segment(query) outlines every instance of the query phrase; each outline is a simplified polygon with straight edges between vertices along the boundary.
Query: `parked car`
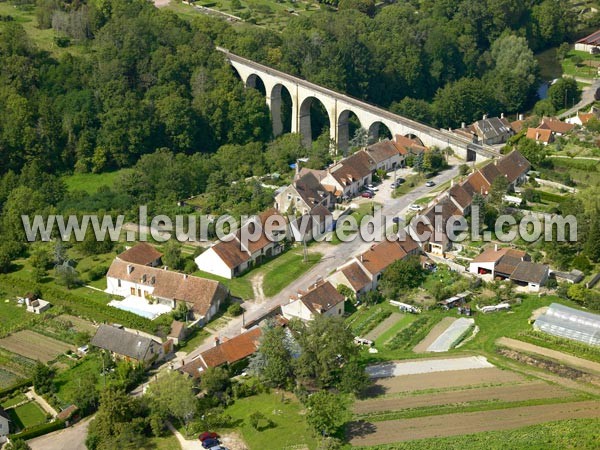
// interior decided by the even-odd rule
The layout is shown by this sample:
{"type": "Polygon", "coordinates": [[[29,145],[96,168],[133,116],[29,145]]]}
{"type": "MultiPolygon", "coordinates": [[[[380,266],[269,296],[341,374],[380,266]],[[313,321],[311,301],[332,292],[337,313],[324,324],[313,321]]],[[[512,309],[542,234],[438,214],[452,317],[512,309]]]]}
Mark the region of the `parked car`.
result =
{"type": "Polygon", "coordinates": [[[202,442],[203,442],[208,439],[218,439],[219,437],[219,435],[215,432],[204,432],[198,436],[198,439],[202,442]]]}
{"type": "Polygon", "coordinates": [[[393,223],[399,224],[403,219],[397,216],[393,217],[392,222],[393,220],[393,223]]]}
{"type": "Polygon", "coordinates": [[[432,187],[436,185],[436,183],[434,181],[430,180],[425,183],[425,186],[430,187],[432,187]]]}
{"type": "Polygon", "coordinates": [[[400,185],[406,181],[404,178],[398,178],[393,182],[392,182],[391,186],[392,188],[396,188],[400,186],[400,185]]]}
{"type": "Polygon", "coordinates": [[[367,187],[370,190],[376,192],[379,190],[378,187],[377,187],[372,184],[368,184],[367,187]]]}
{"type": "Polygon", "coordinates": [[[210,449],[217,446],[220,446],[220,442],[215,438],[209,438],[202,441],[202,447],[206,449],[210,449]]]}
{"type": "Polygon", "coordinates": [[[414,211],[422,211],[423,209],[424,208],[420,205],[416,204],[412,204],[409,206],[409,210],[414,211]]]}
{"type": "Polygon", "coordinates": [[[369,199],[373,198],[374,194],[373,193],[369,191],[366,191],[361,194],[361,197],[365,198],[369,198],[369,199]]]}

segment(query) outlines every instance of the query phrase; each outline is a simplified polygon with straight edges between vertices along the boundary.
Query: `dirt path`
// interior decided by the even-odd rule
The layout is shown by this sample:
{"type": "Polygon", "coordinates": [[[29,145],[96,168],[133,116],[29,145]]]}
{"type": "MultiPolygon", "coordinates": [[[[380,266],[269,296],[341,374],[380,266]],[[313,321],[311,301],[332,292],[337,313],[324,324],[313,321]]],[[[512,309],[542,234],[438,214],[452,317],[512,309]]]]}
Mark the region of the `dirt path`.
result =
{"type": "Polygon", "coordinates": [[[376,445],[425,438],[450,436],[497,430],[504,430],[522,427],[550,421],[583,418],[593,418],[600,417],[600,409],[597,401],[587,401],[533,406],[465,413],[457,413],[398,420],[371,423],[365,422],[355,422],[350,425],[349,430],[352,445],[376,445]]]}
{"type": "Polygon", "coordinates": [[[374,341],[382,334],[394,325],[401,319],[402,319],[403,315],[399,313],[392,313],[389,317],[382,322],[367,334],[364,338],[374,341]]]}
{"type": "Polygon", "coordinates": [[[532,344],[509,338],[503,337],[497,340],[497,344],[505,346],[513,350],[536,354],[554,359],[566,365],[584,369],[600,375],[600,364],[592,361],[574,356],[558,351],[549,349],[532,344]]]}
{"type": "Polygon", "coordinates": [[[43,398],[35,392],[32,386],[25,394],[27,398],[36,402],[46,413],[51,415],[53,418],[57,416],[58,412],[43,398]]]}
{"type": "Polygon", "coordinates": [[[455,321],[458,319],[454,317],[444,317],[439,323],[435,325],[426,337],[419,343],[414,347],[413,351],[416,353],[421,353],[425,352],[430,345],[455,321]]]}
{"type": "Polygon", "coordinates": [[[535,382],[516,385],[511,385],[468,389],[419,395],[413,395],[405,397],[394,398],[374,399],[356,402],[354,406],[354,414],[365,414],[377,412],[396,411],[411,408],[431,406],[446,405],[485,400],[492,400],[509,402],[534,399],[566,397],[572,394],[565,389],[543,382],[535,382]]]}
{"type": "Polygon", "coordinates": [[[265,295],[263,289],[263,285],[264,273],[259,273],[254,276],[250,278],[250,280],[254,294],[254,300],[257,302],[263,302],[265,299],[265,295]]]}
{"type": "Polygon", "coordinates": [[[402,376],[377,380],[372,387],[368,390],[368,394],[373,396],[378,395],[386,395],[432,389],[440,389],[470,386],[475,387],[496,384],[521,382],[525,379],[520,375],[511,371],[503,370],[495,368],[484,368],[480,369],[451,371],[402,376]]]}

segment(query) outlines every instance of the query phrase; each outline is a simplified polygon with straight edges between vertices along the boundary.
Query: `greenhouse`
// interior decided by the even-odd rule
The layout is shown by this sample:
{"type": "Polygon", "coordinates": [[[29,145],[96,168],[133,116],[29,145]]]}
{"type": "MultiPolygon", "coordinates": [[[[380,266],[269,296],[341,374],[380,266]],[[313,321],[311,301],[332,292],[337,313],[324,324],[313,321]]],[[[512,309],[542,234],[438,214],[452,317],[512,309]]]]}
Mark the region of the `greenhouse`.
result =
{"type": "Polygon", "coordinates": [[[553,303],[544,314],[537,319],[534,324],[534,328],[552,335],[582,342],[591,345],[600,345],[600,315],[587,312],[568,307],[557,303],[553,303]]]}

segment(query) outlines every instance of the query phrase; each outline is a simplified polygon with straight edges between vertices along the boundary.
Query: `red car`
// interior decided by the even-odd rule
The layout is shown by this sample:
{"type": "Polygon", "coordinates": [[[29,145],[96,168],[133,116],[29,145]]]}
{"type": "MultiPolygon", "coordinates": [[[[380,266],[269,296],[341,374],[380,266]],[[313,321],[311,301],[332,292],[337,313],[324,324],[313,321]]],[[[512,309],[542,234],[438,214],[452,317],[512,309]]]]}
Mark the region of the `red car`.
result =
{"type": "Polygon", "coordinates": [[[214,432],[204,432],[198,436],[199,440],[202,442],[209,439],[218,439],[219,437],[220,436],[216,433],[214,432]]]}
{"type": "Polygon", "coordinates": [[[370,192],[363,192],[361,195],[361,197],[365,198],[369,198],[369,199],[373,198],[373,194],[370,192]]]}

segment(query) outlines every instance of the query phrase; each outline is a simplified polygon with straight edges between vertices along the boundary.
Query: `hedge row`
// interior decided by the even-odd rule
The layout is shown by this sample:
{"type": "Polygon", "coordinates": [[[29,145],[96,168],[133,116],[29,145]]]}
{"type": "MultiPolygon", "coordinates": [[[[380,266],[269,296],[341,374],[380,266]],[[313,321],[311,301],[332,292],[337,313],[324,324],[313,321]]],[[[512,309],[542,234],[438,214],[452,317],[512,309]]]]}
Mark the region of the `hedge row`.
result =
{"type": "Polygon", "coordinates": [[[56,421],[35,426],[27,429],[17,434],[11,435],[12,438],[17,439],[27,440],[31,439],[65,428],[65,422],[61,420],[54,420],[56,421]]]}
{"type": "Polygon", "coordinates": [[[73,294],[49,285],[33,286],[25,280],[9,275],[2,275],[0,278],[0,284],[4,282],[8,283],[24,292],[30,292],[34,287],[39,287],[42,293],[44,299],[58,306],[63,306],[67,312],[86,319],[98,322],[120,323],[128,327],[137,329],[148,332],[153,333],[156,326],[152,321],[127,311],[122,310],[81,298],[73,294]]]}
{"type": "Polygon", "coordinates": [[[11,387],[0,390],[0,399],[1,399],[8,396],[12,394],[16,391],[21,389],[32,385],[32,380],[30,379],[24,379],[11,386],[11,387]]]}

